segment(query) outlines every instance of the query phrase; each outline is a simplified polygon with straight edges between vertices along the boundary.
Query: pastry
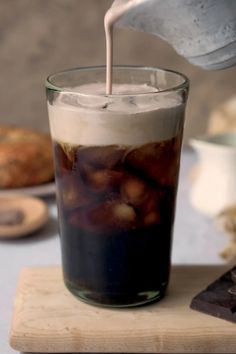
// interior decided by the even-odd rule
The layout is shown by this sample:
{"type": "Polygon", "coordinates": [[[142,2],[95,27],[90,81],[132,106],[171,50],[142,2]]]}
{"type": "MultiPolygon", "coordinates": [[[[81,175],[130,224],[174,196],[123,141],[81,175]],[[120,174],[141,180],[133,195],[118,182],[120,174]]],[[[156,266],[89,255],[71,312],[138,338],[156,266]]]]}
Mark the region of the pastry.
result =
{"type": "Polygon", "coordinates": [[[48,135],[28,129],[14,126],[0,126],[0,189],[11,188],[18,188],[37,185],[51,181],[54,177],[52,150],[51,138],[48,135]]]}

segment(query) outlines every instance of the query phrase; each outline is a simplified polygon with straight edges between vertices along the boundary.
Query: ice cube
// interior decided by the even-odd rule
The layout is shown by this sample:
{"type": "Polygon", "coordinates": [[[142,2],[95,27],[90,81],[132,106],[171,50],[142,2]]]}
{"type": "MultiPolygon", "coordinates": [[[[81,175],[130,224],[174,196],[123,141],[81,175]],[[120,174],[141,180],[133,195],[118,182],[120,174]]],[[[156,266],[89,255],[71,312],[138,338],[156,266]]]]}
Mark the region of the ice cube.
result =
{"type": "Polygon", "coordinates": [[[85,180],[86,185],[94,192],[99,193],[106,193],[115,192],[118,188],[122,180],[123,174],[121,171],[118,171],[106,169],[95,169],[95,168],[88,165],[83,171],[83,175],[85,180]]]}
{"type": "Polygon", "coordinates": [[[78,149],[77,152],[77,156],[78,164],[81,165],[84,163],[97,167],[103,168],[114,169],[121,161],[123,156],[125,152],[125,149],[120,147],[114,146],[95,146],[93,147],[83,147],[78,149]]]}
{"type": "Polygon", "coordinates": [[[136,218],[136,214],[135,211],[132,206],[128,205],[124,203],[118,203],[114,205],[112,213],[113,213],[114,220],[118,222],[118,224],[125,224],[134,222],[136,218]]]}
{"type": "Polygon", "coordinates": [[[64,92],[58,95],[57,104],[63,106],[69,106],[78,108],[79,107],[86,109],[90,109],[90,110],[94,109],[96,110],[101,109],[109,102],[108,98],[103,96],[105,92],[105,84],[103,90],[103,86],[94,84],[93,85],[89,84],[90,85],[81,85],[77,87],[70,87],[66,88],[69,92],[64,92]],[[92,95],[94,91],[96,94],[92,95]],[[99,89],[100,92],[96,91],[99,89]],[[93,96],[91,100],[91,95],[93,96]]]}
{"type": "Polygon", "coordinates": [[[88,209],[75,211],[70,218],[70,223],[74,226],[83,228],[90,232],[107,233],[113,233],[122,230],[128,230],[137,227],[137,217],[134,209],[130,206],[117,199],[116,200],[108,201],[98,204],[95,206],[88,209]]]}
{"type": "Polygon", "coordinates": [[[124,200],[133,205],[138,205],[142,203],[145,198],[146,195],[148,190],[147,184],[141,179],[133,175],[128,175],[124,180],[124,181],[121,187],[121,193],[124,200]]]}
{"type": "Polygon", "coordinates": [[[131,170],[135,170],[143,176],[150,180],[154,181],[161,185],[175,185],[177,181],[178,170],[179,166],[179,154],[180,153],[176,152],[175,145],[172,140],[164,142],[147,144],[131,151],[127,154],[125,160],[128,168],[131,168],[131,170]]]}
{"type": "Polygon", "coordinates": [[[143,225],[150,225],[160,223],[161,219],[161,205],[162,207],[161,200],[161,189],[155,188],[156,189],[149,189],[148,194],[147,192],[146,198],[140,207],[140,211],[139,211],[143,225]]]}
{"type": "Polygon", "coordinates": [[[158,224],[160,221],[160,216],[157,212],[153,211],[145,215],[144,220],[143,220],[145,225],[149,225],[158,224]]]}
{"type": "Polygon", "coordinates": [[[72,209],[81,207],[85,207],[93,202],[91,196],[86,189],[83,183],[77,176],[73,175],[68,175],[63,177],[59,184],[59,196],[62,200],[63,206],[67,209],[72,209]]]}

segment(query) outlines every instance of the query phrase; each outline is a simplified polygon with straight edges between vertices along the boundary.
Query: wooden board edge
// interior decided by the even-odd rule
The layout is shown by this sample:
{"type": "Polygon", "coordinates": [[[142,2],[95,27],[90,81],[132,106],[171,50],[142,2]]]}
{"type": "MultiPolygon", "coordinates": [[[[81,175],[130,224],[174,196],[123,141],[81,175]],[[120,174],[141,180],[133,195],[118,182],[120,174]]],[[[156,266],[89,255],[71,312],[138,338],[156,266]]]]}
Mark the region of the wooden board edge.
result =
{"type": "Polygon", "coordinates": [[[11,321],[10,326],[9,339],[9,343],[11,347],[15,350],[19,350],[22,346],[18,347],[18,345],[17,334],[15,330],[15,323],[17,323],[17,310],[19,306],[18,300],[20,296],[21,290],[23,286],[23,280],[28,277],[29,274],[31,270],[30,267],[23,267],[20,272],[19,275],[15,293],[15,297],[13,303],[13,307],[11,321]]]}
{"type": "MultiPolygon", "coordinates": [[[[10,331],[10,345],[14,350],[34,353],[38,353],[38,346],[36,350],[36,337],[27,338],[27,341],[23,340],[22,339],[18,331],[19,325],[19,319],[15,318],[18,316],[18,310],[21,306],[21,300],[22,288],[24,288],[26,282],[29,282],[35,271],[39,271],[43,269],[47,271],[53,268],[61,271],[61,266],[50,266],[35,266],[25,267],[20,271],[18,283],[16,289],[15,299],[19,299],[19,301],[14,301],[12,321],[10,331]]],[[[128,343],[122,343],[120,344],[116,343],[117,346],[114,351],[114,343],[108,343],[104,352],[104,347],[100,342],[100,352],[121,353],[127,352],[128,353],[133,353],[136,344],[135,352],[140,353],[161,353],[157,345],[157,341],[162,342],[153,334],[140,339],[140,351],[138,351],[138,343],[137,339],[131,337],[128,343]],[[149,351],[144,351],[141,344],[142,340],[147,346],[149,351]]],[[[43,345],[40,352],[45,353],[53,353],[51,352],[63,353],[67,352],[74,353],[84,352],[85,353],[92,353],[96,346],[96,352],[99,353],[99,346],[97,343],[94,348],[86,337],[81,338],[82,343],[66,343],[64,347],[59,349],[52,343],[43,345]]],[[[186,353],[192,352],[191,343],[187,340],[186,346],[182,348],[181,352],[186,353]]],[[[217,347],[216,342],[209,352],[216,353],[215,348],[217,347]]],[[[235,348],[232,352],[236,352],[236,348],[235,343],[231,343],[231,348],[235,348]]],[[[217,266],[217,272],[223,270],[223,266],[217,266]]],[[[180,266],[175,266],[180,272],[182,267],[180,266]]],[[[200,346],[199,351],[194,352],[202,353],[202,349],[200,346]]],[[[224,353],[224,348],[220,347],[222,353],[224,353]]],[[[205,266],[201,266],[198,268],[202,268],[205,266]]],[[[225,352],[229,352],[227,348],[225,352]]],[[[207,337],[205,341],[208,341],[207,337]]],[[[173,350],[171,353],[175,353],[173,350]]]]}
{"type": "Polygon", "coordinates": [[[22,345],[20,337],[18,333],[18,328],[19,328],[17,316],[18,316],[18,309],[21,308],[20,303],[21,294],[24,287],[25,282],[31,277],[32,273],[33,273],[38,270],[45,269],[45,270],[53,268],[58,270],[58,272],[61,268],[61,265],[35,265],[33,266],[28,266],[22,267],[19,273],[18,280],[15,293],[12,309],[12,315],[10,324],[10,328],[8,337],[8,341],[11,348],[18,351],[22,352],[34,352],[31,350],[29,351],[27,346],[22,345]]]}

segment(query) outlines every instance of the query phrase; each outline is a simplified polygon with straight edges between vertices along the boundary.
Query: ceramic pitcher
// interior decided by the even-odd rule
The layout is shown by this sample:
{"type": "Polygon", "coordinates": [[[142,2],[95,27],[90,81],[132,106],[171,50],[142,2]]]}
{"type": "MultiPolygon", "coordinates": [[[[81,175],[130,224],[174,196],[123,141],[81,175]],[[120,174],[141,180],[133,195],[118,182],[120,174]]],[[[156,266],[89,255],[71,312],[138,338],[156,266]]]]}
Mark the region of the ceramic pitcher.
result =
{"type": "Polygon", "coordinates": [[[116,0],[112,6],[121,5],[127,2],[132,2],[133,4],[130,10],[124,14],[118,22],[118,26],[126,27],[156,35],[167,41],[181,55],[185,57],[188,61],[205,69],[222,69],[236,64],[236,0],[116,0]]]}
{"type": "Polygon", "coordinates": [[[195,139],[191,139],[190,143],[194,150],[196,151],[198,159],[198,165],[190,196],[192,205],[200,211],[210,216],[214,216],[227,207],[236,204],[236,133],[227,133],[223,134],[195,139]]]}

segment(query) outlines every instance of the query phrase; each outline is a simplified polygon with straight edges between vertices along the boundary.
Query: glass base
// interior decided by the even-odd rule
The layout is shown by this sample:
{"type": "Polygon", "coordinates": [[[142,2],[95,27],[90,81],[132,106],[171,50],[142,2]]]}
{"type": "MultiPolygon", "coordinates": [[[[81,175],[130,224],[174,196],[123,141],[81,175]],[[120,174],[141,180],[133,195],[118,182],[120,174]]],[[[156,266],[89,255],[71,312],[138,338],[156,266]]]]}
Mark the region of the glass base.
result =
{"type": "Polygon", "coordinates": [[[163,285],[162,290],[142,292],[133,294],[122,294],[118,295],[110,294],[105,294],[97,293],[86,290],[79,289],[75,287],[69,282],[65,280],[65,284],[68,290],[77,298],[86,303],[93,305],[102,307],[117,308],[136,307],[141,306],[155,302],[159,301],[164,297],[167,284],[163,285]]]}

